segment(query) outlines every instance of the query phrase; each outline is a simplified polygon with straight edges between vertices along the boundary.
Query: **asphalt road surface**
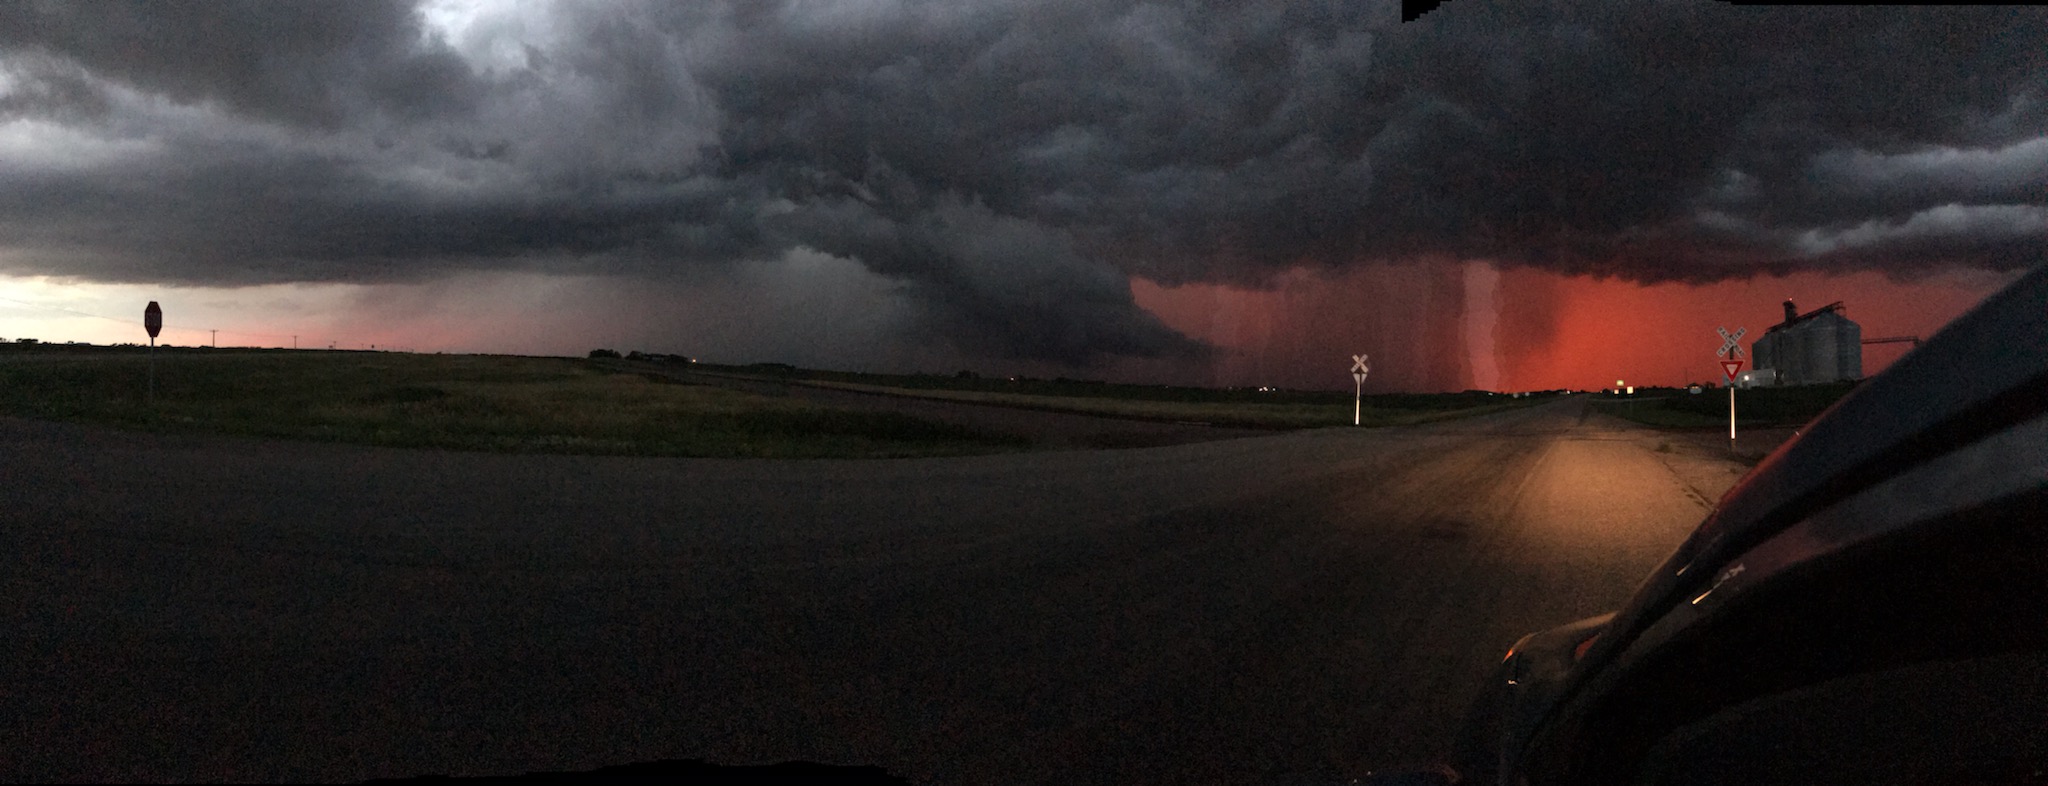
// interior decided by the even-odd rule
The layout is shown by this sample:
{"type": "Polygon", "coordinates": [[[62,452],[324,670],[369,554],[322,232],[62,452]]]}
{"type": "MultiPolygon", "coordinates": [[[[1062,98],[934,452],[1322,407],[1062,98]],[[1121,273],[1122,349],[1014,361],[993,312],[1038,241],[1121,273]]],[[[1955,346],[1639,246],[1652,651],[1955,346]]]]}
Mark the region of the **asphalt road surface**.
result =
{"type": "Polygon", "coordinates": [[[1658,435],[1594,414],[1576,396],[1537,407],[1421,427],[1301,432],[1154,448],[890,461],[768,461],[488,455],[140,434],[0,419],[0,780],[330,780],[571,770],[662,759],[879,765],[911,781],[941,783],[1235,783],[1343,777],[1435,756],[1488,671],[1518,635],[1616,608],[1746,466],[1660,447],[1658,435]]]}

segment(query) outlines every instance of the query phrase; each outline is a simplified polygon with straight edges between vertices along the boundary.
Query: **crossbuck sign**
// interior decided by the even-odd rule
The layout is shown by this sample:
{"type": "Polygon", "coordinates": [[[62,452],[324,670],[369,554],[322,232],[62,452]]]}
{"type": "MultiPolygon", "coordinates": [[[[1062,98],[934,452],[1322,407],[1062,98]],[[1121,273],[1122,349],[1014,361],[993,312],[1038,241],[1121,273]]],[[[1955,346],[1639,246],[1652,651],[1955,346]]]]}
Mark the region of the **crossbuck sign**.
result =
{"type": "Polygon", "coordinates": [[[1362,383],[1369,373],[1368,354],[1352,356],[1354,362],[1352,368],[1355,384],[1354,421],[1354,426],[1360,425],[1360,421],[1362,398],[1362,383]]]}
{"type": "Polygon", "coordinates": [[[1718,334],[1722,337],[1724,342],[1721,348],[1717,351],[1717,355],[1725,358],[1736,359],[1743,357],[1743,351],[1738,342],[1746,333],[1746,328],[1738,327],[1736,331],[1732,334],[1724,328],[1717,328],[1718,334]]]}
{"type": "Polygon", "coordinates": [[[1717,328],[1717,333],[1723,338],[1723,344],[1716,354],[1726,359],[1721,362],[1728,381],[1730,422],[1729,431],[1732,449],[1736,435],[1735,380],[1743,364],[1742,358],[1743,352],[1738,342],[1746,333],[1746,328],[1739,327],[1732,334],[1724,328],[1717,328]]]}

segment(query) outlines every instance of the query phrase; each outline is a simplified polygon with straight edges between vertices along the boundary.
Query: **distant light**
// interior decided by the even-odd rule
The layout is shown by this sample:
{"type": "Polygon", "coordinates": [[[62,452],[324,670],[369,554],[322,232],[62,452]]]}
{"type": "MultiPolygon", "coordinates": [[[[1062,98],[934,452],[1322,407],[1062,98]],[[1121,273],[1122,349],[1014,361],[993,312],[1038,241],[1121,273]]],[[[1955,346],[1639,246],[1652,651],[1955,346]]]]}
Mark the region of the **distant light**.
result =
{"type": "Polygon", "coordinates": [[[1632,396],[1634,391],[1634,386],[1627,386],[1627,393],[1632,396]]]}

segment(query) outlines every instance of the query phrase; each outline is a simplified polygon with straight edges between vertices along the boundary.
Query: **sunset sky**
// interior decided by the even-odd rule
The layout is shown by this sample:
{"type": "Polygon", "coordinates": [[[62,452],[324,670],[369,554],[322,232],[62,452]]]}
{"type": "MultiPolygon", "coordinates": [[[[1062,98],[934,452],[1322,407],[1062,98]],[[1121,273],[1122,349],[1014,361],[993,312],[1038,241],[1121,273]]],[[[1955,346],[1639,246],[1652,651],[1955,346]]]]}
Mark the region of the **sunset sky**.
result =
{"type": "MultiPolygon", "coordinates": [[[[168,343],[324,347],[578,355],[601,346],[850,370],[1009,373],[1200,384],[1348,388],[1349,354],[1375,358],[1368,391],[1577,388],[1712,380],[1719,326],[1761,335],[1791,298],[1804,312],[1840,300],[1867,337],[1928,335],[2048,255],[2048,11],[2031,8],[1741,7],[1689,0],[1491,3],[1457,0],[1409,22],[1393,2],[623,2],[395,1],[335,3],[0,3],[0,338],[139,342],[142,305],[162,302],[168,343]]],[[[1879,372],[1905,345],[1872,345],[1864,369],[1879,372]]]]}

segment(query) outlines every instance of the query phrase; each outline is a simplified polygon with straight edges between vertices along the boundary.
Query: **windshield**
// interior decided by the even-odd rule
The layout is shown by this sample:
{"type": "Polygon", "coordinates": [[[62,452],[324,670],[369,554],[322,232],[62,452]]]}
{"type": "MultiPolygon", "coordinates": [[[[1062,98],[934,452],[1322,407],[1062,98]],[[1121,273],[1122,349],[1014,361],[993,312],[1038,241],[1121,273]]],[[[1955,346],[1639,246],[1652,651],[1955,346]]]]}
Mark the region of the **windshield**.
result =
{"type": "MultiPolygon", "coordinates": [[[[0,535],[10,655],[0,659],[0,780],[325,780],[575,772],[639,762],[867,767],[912,783],[1336,781],[1441,759],[1505,650],[1526,633],[1617,610],[1755,466],[1838,401],[1855,401],[1955,319],[2040,264],[2048,231],[2047,13],[2024,8],[1764,9],[1712,3],[1070,2],[393,2],[0,5],[0,535]]],[[[1911,406],[1939,408],[1935,373],[1911,406]]]]}

